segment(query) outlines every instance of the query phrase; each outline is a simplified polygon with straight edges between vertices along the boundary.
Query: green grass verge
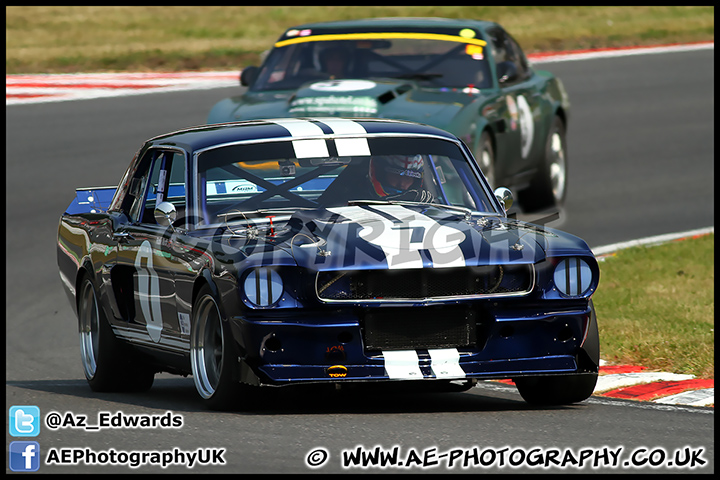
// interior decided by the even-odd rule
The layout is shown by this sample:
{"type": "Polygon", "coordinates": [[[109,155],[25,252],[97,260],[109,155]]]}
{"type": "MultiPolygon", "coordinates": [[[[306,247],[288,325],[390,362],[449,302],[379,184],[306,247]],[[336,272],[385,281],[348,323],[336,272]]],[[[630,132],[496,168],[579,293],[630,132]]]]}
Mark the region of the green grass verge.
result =
{"type": "Polygon", "coordinates": [[[558,7],[518,6],[493,7],[379,6],[267,6],[212,6],[204,7],[182,6],[89,6],[8,6],[6,10],[6,73],[40,73],[126,71],[236,70],[248,64],[258,64],[260,52],[269,48],[288,27],[302,23],[388,16],[470,18],[497,21],[510,31],[528,53],[545,51],[703,41],[714,41],[714,6],[558,7]]]}
{"type": "Polygon", "coordinates": [[[600,284],[594,297],[600,333],[602,358],[613,363],[644,365],[651,369],[696,375],[701,378],[714,378],[714,233],[696,238],[651,247],[638,247],[622,250],[600,262],[600,284]]]}

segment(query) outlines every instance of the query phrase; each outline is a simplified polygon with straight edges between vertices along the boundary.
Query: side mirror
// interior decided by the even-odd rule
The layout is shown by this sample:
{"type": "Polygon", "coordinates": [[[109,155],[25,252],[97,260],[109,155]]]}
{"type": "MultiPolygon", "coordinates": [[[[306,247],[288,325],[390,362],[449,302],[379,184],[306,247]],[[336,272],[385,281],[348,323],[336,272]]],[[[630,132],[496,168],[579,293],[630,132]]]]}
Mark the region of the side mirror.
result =
{"type": "Polygon", "coordinates": [[[500,202],[503,206],[506,212],[512,207],[514,200],[511,190],[505,187],[498,187],[494,192],[495,196],[500,202]]]}
{"type": "Polygon", "coordinates": [[[499,83],[501,84],[514,81],[518,76],[518,72],[517,67],[514,62],[509,61],[505,61],[497,64],[497,75],[499,83]]]}
{"type": "Polygon", "coordinates": [[[156,222],[160,225],[165,227],[172,226],[175,221],[177,216],[177,212],[175,207],[172,203],[168,202],[163,202],[156,206],[154,211],[154,215],[156,222]]]}
{"type": "Polygon", "coordinates": [[[256,66],[248,66],[243,69],[240,74],[240,82],[241,86],[250,86],[254,83],[257,78],[260,69],[256,66]]]}

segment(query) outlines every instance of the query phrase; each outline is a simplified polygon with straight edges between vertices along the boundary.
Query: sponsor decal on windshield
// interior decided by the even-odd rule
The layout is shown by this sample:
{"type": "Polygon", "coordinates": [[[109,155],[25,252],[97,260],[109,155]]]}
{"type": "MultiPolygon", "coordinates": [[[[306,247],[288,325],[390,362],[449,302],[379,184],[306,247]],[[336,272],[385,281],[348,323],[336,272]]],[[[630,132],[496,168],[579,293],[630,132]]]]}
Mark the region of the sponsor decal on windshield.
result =
{"type": "Polygon", "coordinates": [[[373,97],[348,95],[344,96],[339,96],[331,95],[326,97],[310,97],[297,99],[292,102],[290,106],[289,112],[295,114],[339,113],[373,115],[378,112],[378,106],[377,102],[373,97]]]}

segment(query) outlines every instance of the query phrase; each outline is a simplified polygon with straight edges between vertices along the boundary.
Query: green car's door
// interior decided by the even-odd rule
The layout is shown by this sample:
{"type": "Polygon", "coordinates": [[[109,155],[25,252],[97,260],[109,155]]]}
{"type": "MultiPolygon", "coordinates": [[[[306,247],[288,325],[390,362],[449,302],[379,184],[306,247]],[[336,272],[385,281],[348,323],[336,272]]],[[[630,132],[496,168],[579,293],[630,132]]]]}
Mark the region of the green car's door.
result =
{"type": "Polygon", "coordinates": [[[545,80],[534,74],[519,46],[511,36],[501,28],[497,27],[488,31],[488,38],[494,61],[500,90],[500,102],[506,103],[502,115],[505,121],[505,142],[498,148],[496,169],[498,178],[502,178],[516,185],[521,185],[529,181],[534,169],[543,154],[546,134],[543,120],[546,115],[542,96],[545,80]]]}

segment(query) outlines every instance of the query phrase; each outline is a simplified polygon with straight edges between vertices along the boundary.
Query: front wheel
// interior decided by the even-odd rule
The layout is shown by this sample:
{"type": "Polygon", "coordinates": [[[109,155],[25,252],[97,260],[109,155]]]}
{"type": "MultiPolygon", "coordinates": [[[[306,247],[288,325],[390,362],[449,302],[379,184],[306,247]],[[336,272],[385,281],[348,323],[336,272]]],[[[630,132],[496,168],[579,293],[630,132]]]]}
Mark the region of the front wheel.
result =
{"type": "Polygon", "coordinates": [[[538,377],[522,377],[515,379],[515,383],[521,396],[529,403],[544,405],[559,405],[570,404],[584,401],[592,395],[597,383],[600,358],[600,351],[597,319],[594,305],[591,299],[590,304],[590,315],[586,339],[578,354],[578,368],[582,373],[565,375],[538,377]]]}
{"type": "Polygon", "coordinates": [[[217,300],[207,286],[201,289],[194,304],[190,344],[190,355],[193,379],[197,391],[208,407],[215,410],[230,410],[249,406],[252,402],[250,390],[254,387],[240,383],[238,379],[238,358],[227,322],[223,322],[217,300]]]}
{"type": "Polygon", "coordinates": [[[532,404],[545,405],[565,405],[583,401],[591,396],[596,386],[598,375],[591,373],[577,374],[540,377],[528,377],[516,378],[515,383],[519,392],[525,401],[532,404]]]}

